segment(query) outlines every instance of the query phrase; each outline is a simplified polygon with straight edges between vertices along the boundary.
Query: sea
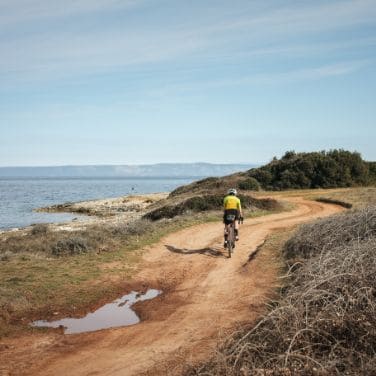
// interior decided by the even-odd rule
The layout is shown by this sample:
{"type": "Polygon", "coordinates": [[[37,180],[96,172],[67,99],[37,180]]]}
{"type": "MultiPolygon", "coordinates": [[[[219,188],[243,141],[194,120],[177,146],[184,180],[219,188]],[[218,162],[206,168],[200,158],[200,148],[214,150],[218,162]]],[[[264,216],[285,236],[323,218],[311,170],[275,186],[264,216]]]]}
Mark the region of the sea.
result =
{"type": "Polygon", "coordinates": [[[75,217],[84,221],[84,217],[68,213],[44,213],[36,212],[35,209],[56,204],[117,197],[134,194],[141,194],[163,192],[169,192],[178,187],[198,179],[194,177],[175,177],[113,178],[7,178],[1,177],[0,182],[0,230],[6,230],[23,227],[38,223],[58,223],[70,221],[75,217]]]}

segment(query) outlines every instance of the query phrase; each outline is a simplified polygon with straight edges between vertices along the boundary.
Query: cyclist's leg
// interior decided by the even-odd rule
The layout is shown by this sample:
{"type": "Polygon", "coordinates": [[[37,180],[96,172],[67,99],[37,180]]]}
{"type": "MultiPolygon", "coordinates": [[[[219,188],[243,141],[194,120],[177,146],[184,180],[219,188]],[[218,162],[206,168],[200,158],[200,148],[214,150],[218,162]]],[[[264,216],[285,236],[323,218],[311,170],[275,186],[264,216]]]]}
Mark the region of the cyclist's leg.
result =
{"type": "Polygon", "coordinates": [[[224,247],[228,246],[227,245],[228,233],[228,224],[226,216],[227,212],[225,209],[223,216],[224,230],[224,247]]]}
{"type": "Polygon", "coordinates": [[[240,214],[238,211],[236,218],[235,223],[234,221],[235,225],[235,240],[238,241],[239,239],[239,222],[240,214]]]}

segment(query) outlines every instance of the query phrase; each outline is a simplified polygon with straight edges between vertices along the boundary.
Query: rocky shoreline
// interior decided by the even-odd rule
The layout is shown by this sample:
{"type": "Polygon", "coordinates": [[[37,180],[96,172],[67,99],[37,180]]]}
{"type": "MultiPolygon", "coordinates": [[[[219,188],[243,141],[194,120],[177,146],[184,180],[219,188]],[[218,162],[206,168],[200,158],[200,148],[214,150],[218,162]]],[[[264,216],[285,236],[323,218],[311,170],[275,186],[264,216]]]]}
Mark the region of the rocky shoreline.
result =
{"type": "MultiPolygon", "coordinates": [[[[166,198],[169,193],[154,193],[150,194],[122,196],[115,198],[100,199],[76,202],[71,202],[34,209],[38,212],[51,213],[75,213],[83,218],[75,218],[71,221],[59,223],[46,223],[50,230],[57,231],[63,230],[66,231],[73,231],[86,228],[88,225],[97,224],[119,223],[120,222],[126,223],[130,221],[141,217],[146,212],[149,207],[157,202],[166,198]]],[[[37,225],[32,225],[23,228],[19,228],[0,230],[0,234],[4,234],[27,231],[37,225]]]]}

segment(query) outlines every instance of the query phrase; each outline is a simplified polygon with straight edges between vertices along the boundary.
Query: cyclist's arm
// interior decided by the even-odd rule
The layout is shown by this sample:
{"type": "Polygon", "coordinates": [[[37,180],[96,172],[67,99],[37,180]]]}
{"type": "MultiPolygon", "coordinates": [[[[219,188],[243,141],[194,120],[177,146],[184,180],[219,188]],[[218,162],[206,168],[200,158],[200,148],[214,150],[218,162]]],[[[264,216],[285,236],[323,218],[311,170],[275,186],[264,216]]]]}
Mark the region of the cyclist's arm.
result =
{"type": "Polygon", "coordinates": [[[240,215],[240,217],[243,217],[243,214],[240,199],[238,203],[238,208],[240,215]]]}

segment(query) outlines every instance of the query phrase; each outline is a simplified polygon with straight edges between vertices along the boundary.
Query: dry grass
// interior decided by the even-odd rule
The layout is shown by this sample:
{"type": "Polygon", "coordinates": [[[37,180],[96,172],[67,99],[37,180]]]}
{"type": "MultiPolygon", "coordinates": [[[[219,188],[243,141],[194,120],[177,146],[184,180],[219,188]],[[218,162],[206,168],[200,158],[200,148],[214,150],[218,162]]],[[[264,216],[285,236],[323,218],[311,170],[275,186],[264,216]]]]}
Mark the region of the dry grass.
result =
{"type": "Polygon", "coordinates": [[[376,202],[376,187],[361,187],[357,188],[348,189],[340,190],[332,190],[326,191],[324,195],[320,195],[314,194],[313,199],[321,198],[325,198],[334,201],[341,201],[349,204],[356,209],[360,209],[370,205],[374,205],[376,202]]]}
{"type": "Polygon", "coordinates": [[[288,287],[283,289],[280,302],[252,328],[240,331],[229,337],[218,350],[218,354],[208,362],[188,368],[184,374],[189,375],[370,375],[375,373],[376,367],[376,260],[375,256],[376,242],[376,208],[375,207],[319,221],[314,224],[304,226],[291,241],[286,244],[284,251],[286,257],[300,258],[299,267],[290,268],[288,287]]]}
{"type": "Polygon", "coordinates": [[[320,220],[307,224],[302,225],[291,239],[285,245],[283,251],[284,257],[288,260],[294,259],[309,258],[331,249],[335,248],[339,245],[343,245],[354,240],[361,242],[370,238],[376,237],[376,223],[375,206],[356,211],[335,215],[324,220],[320,220]]]}
{"type": "Polygon", "coordinates": [[[289,197],[301,197],[313,200],[320,198],[325,198],[340,201],[351,204],[353,208],[360,209],[376,203],[376,187],[359,187],[355,188],[344,188],[322,189],[309,189],[278,191],[267,191],[253,192],[253,197],[262,197],[266,196],[278,199],[280,197],[286,198],[289,197]]]}

